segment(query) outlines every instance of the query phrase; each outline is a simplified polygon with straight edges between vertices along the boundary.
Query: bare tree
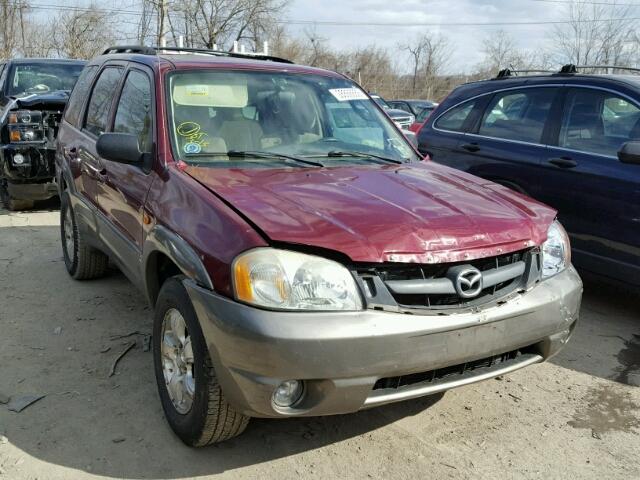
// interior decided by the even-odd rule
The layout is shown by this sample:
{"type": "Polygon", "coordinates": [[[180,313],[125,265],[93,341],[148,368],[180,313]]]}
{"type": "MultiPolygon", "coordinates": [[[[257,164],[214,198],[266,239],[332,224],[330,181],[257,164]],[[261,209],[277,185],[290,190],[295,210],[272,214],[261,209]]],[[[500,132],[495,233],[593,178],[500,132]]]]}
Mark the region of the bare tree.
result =
{"type": "Polygon", "coordinates": [[[575,1],[567,5],[568,24],[556,27],[553,34],[554,50],[560,62],[581,65],[613,64],[626,66],[638,63],[638,38],[635,33],[636,27],[631,10],[632,6],[628,4],[619,4],[613,3],[609,5],[597,4],[591,2],[575,1]]]}
{"type": "Polygon", "coordinates": [[[52,39],[58,56],[70,58],[91,58],[113,43],[116,36],[114,32],[111,15],[91,4],[86,10],[76,10],[63,13],[53,20],[52,39]]]}
{"type": "Polygon", "coordinates": [[[28,9],[28,4],[25,0],[9,1],[5,0],[0,3],[0,58],[5,59],[11,58],[14,55],[19,44],[22,33],[19,28],[23,23],[25,9],[28,9]]]}
{"type": "Polygon", "coordinates": [[[416,38],[412,43],[399,46],[401,50],[408,52],[411,60],[412,70],[412,90],[414,94],[419,91],[418,84],[420,80],[427,82],[430,79],[440,74],[447,58],[451,52],[452,48],[447,38],[440,35],[434,35],[427,33],[416,38]]]}

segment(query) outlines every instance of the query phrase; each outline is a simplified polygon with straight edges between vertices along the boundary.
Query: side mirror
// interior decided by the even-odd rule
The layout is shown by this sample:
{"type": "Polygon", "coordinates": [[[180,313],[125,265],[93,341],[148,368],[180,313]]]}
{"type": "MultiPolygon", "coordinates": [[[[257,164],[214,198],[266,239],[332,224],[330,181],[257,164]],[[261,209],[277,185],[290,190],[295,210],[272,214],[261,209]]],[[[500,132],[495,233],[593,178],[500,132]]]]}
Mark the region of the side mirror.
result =
{"type": "Polygon", "coordinates": [[[140,151],[138,139],[136,135],[124,133],[104,133],[97,139],[96,148],[98,155],[104,159],[120,163],[131,164],[141,164],[143,160],[143,153],[140,151]]]}
{"type": "Polygon", "coordinates": [[[618,157],[620,162],[630,164],[636,164],[640,165],[640,141],[631,141],[623,144],[621,148],[618,153],[618,157]]]}
{"type": "Polygon", "coordinates": [[[414,132],[407,130],[403,130],[403,133],[407,139],[413,146],[417,148],[418,146],[418,142],[416,134],[414,132]]]}

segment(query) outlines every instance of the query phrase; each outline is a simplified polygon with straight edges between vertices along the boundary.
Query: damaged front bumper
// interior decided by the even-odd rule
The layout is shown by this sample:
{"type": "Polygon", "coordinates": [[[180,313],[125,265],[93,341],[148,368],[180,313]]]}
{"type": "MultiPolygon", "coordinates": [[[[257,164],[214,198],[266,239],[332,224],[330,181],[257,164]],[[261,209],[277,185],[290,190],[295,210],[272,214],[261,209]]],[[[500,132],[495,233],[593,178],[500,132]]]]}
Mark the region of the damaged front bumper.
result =
{"type": "Polygon", "coordinates": [[[36,142],[32,143],[9,144],[0,146],[1,176],[4,181],[7,192],[12,198],[28,200],[46,200],[58,194],[55,178],[55,150],[46,147],[45,142],[36,142]]]}
{"type": "Polygon", "coordinates": [[[418,315],[370,310],[354,312],[279,312],[263,310],[240,304],[196,285],[193,281],[185,280],[185,285],[194,304],[221,386],[229,402],[245,415],[265,417],[308,416],[348,413],[364,408],[426,395],[500,375],[549,358],[558,352],[568,340],[577,322],[582,294],[582,283],[574,268],[570,267],[563,272],[504,302],[476,311],[457,312],[449,310],[446,315],[418,315]],[[272,400],[275,389],[285,380],[303,380],[305,393],[298,402],[287,408],[276,406],[272,400]]]}

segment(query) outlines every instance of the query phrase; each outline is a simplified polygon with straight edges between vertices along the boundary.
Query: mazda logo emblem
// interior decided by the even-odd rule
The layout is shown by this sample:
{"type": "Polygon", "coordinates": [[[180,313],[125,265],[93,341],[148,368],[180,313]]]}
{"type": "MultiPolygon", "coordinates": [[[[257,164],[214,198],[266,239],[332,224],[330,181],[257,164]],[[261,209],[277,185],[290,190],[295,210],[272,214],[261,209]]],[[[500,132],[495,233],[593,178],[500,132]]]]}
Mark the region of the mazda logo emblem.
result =
{"type": "Polygon", "coordinates": [[[483,289],[483,277],[481,272],[477,268],[470,265],[463,265],[450,268],[447,275],[447,276],[453,283],[456,293],[460,298],[467,299],[477,297],[483,289]]]}

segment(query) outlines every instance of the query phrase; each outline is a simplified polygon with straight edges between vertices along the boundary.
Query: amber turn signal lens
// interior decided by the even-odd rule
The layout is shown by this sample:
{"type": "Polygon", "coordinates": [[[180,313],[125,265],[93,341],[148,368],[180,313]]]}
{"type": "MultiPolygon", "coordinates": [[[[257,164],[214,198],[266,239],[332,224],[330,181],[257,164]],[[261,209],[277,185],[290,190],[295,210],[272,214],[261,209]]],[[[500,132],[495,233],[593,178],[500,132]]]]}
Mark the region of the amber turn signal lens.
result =
{"type": "Polygon", "coordinates": [[[15,142],[17,142],[21,141],[21,136],[20,131],[16,130],[12,130],[11,132],[10,130],[10,141],[15,142]]]}
{"type": "Polygon", "coordinates": [[[8,119],[9,117],[9,123],[12,124],[18,123],[17,114],[15,113],[10,113],[8,119]]]}
{"type": "Polygon", "coordinates": [[[249,302],[253,301],[253,290],[250,277],[249,266],[246,261],[239,260],[234,264],[234,274],[235,292],[238,299],[242,301],[249,302]]]}

